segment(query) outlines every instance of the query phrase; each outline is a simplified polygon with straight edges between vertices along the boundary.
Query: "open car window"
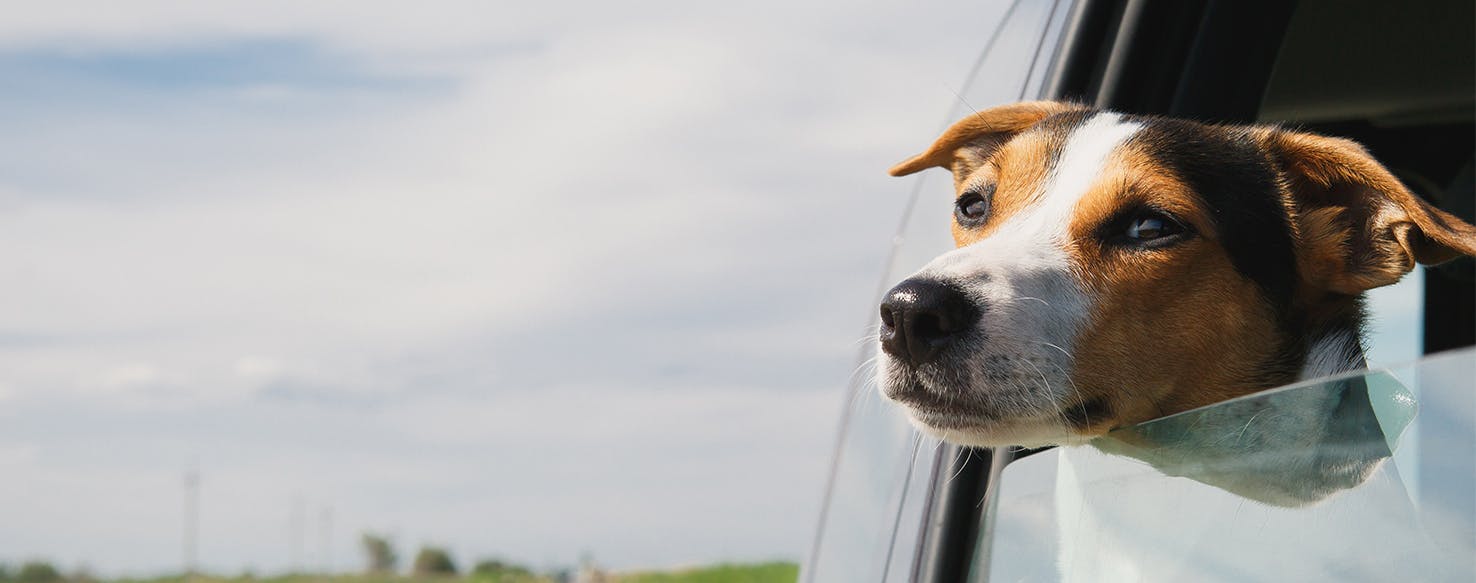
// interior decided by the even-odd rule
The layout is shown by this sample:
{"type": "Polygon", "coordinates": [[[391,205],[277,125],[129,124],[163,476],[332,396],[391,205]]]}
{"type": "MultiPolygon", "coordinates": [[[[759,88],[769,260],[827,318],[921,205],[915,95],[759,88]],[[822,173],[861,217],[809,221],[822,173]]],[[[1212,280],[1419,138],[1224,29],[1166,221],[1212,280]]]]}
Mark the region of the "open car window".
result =
{"type": "Polygon", "coordinates": [[[1004,470],[999,494],[987,518],[993,537],[981,537],[970,577],[977,580],[1012,581],[1094,580],[1299,581],[1398,580],[1417,573],[1419,580],[1472,580],[1476,544],[1476,396],[1472,390],[1476,348],[1435,355],[1412,364],[1301,383],[1120,429],[1085,446],[1057,448],[1018,460],[1004,470]]]}
{"type": "MultiPolygon", "coordinates": [[[[1471,345],[1470,260],[1416,272],[1366,296],[1371,333],[1364,348],[1371,371],[1280,388],[1121,430],[1088,446],[1049,449],[969,448],[917,439],[863,381],[855,387],[821,532],[804,580],[1029,581],[1170,580],[1476,580],[1476,400],[1476,351],[1448,353],[1409,365],[1419,354],[1471,345]]],[[[1229,2],[1069,2],[1067,33],[1054,40],[1054,24],[1043,25],[1058,60],[1025,77],[1020,97],[1071,99],[1121,111],[1236,123],[1275,122],[1360,141],[1417,194],[1470,221],[1470,108],[1427,103],[1428,86],[1386,83],[1385,69],[1458,90],[1439,93],[1469,101],[1469,67],[1456,66],[1471,56],[1445,54],[1469,42],[1469,3],[1441,0],[1416,10],[1371,0],[1348,3],[1319,0],[1275,5],[1229,2]],[[1307,75],[1318,59],[1337,59],[1357,66],[1327,68],[1338,77],[1312,83],[1307,75]],[[1378,44],[1348,30],[1350,17],[1385,33],[1378,44]],[[1379,103],[1349,98],[1368,82],[1383,87],[1379,103]],[[1270,78],[1294,81],[1267,92],[1270,78]],[[1379,55],[1377,59],[1347,58],[1351,51],[1379,55]],[[1461,72],[1460,78],[1425,73],[1436,70],[1461,72]]],[[[948,214],[947,185],[920,182],[886,281],[894,282],[951,245],[937,218],[948,214]]],[[[976,97],[972,86],[960,97],[979,108],[1010,99],[976,97]]],[[[992,85],[1015,80],[983,76],[992,85]]]]}

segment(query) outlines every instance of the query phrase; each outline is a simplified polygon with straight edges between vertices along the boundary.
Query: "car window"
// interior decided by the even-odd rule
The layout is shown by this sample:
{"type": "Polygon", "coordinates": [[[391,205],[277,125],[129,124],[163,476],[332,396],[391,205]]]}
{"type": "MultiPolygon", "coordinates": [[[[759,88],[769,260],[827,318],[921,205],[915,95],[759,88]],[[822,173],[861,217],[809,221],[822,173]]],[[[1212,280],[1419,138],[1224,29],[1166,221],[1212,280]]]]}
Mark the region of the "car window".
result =
{"type": "Polygon", "coordinates": [[[1366,357],[1371,366],[1385,366],[1411,362],[1422,355],[1424,311],[1424,268],[1416,268],[1396,284],[1371,290],[1365,294],[1365,308],[1368,314],[1369,333],[1365,339],[1366,357]]]}
{"type": "Polygon", "coordinates": [[[990,521],[993,534],[976,553],[973,578],[1001,581],[1178,580],[1215,581],[1276,580],[1315,581],[1382,580],[1472,580],[1476,541],[1476,397],[1471,390],[1476,348],[1435,355],[1412,364],[1297,384],[1120,429],[1085,446],[1060,448],[1022,459],[1006,468],[990,521]]]}
{"type": "MultiPolygon", "coordinates": [[[[877,394],[868,367],[863,365],[849,387],[841,434],[816,543],[800,581],[827,581],[908,580],[913,566],[929,488],[938,459],[939,442],[921,436],[877,394]]],[[[983,23],[980,40],[984,47],[945,121],[950,123],[974,110],[1033,97],[1039,93],[1073,1],[1062,0],[1055,2],[1014,2],[989,35],[993,23],[983,23]]],[[[947,228],[954,194],[946,176],[923,172],[912,184],[911,196],[883,282],[887,287],[953,246],[947,228]]],[[[923,129],[909,148],[922,148],[943,127],[923,129]]],[[[862,361],[869,359],[875,348],[868,343],[863,349],[862,361]]],[[[898,151],[899,159],[911,151],[898,151]]]]}

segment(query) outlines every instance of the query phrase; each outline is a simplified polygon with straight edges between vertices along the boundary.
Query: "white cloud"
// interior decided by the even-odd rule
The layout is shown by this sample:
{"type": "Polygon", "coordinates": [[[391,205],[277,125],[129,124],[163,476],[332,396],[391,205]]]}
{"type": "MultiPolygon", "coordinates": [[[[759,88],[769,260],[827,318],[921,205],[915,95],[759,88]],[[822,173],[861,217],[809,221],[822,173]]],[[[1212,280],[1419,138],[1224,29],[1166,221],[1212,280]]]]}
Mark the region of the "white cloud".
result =
{"type": "Polygon", "coordinates": [[[84,384],[94,386],[103,390],[112,391],[126,390],[143,386],[156,385],[166,381],[166,375],[153,365],[146,363],[129,363],[107,369],[89,379],[84,380],[84,384]]]}
{"type": "Polygon", "coordinates": [[[905,188],[882,170],[926,141],[1000,6],[914,5],[444,4],[433,10],[392,3],[142,3],[119,6],[30,5],[0,21],[0,57],[145,55],[150,83],[132,83],[127,70],[48,72],[41,97],[12,96],[0,144],[0,303],[0,336],[21,339],[0,345],[0,387],[8,387],[0,448],[32,443],[23,478],[0,485],[0,513],[28,525],[24,539],[0,533],[0,560],[40,554],[89,563],[104,572],[170,569],[178,542],[173,521],[140,538],[129,529],[177,508],[178,473],[193,458],[206,470],[206,562],[220,568],[285,567],[284,510],[296,492],[336,507],[346,567],[355,528],[400,528],[406,543],[442,539],[465,553],[495,552],[539,562],[570,561],[583,549],[618,567],[802,554],[810,533],[840,396],[905,188]],[[302,66],[309,81],[237,73],[228,84],[203,73],[196,52],[240,68],[302,66]]]}
{"type": "Polygon", "coordinates": [[[277,361],[271,358],[256,356],[244,356],[236,360],[234,367],[237,375],[250,379],[271,379],[280,375],[282,371],[282,365],[277,361]]]}

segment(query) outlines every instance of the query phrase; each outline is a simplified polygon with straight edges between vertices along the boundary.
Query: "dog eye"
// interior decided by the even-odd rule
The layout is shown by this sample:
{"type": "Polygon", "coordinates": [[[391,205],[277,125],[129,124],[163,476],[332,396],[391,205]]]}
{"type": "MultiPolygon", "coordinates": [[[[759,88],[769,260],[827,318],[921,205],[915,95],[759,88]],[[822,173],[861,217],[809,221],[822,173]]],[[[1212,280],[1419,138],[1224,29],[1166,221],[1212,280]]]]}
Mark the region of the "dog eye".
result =
{"type": "Polygon", "coordinates": [[[984,199],[976,195],[968,195],[958,202],[958,210],[965,218],[976,219],[985,215],[988,210],[988,202],[984,199]]]}
{"type": "Polygon", "coordinates": [[[955,205],[955,216],[960,224],[972,226],[981,223],[988,215],[990,208],[990,197],[995,189],[992,185],[981,191],[970,191],[957,198],[955,205]]]}
{"type": "Polygon", "coordinates": [[[1167,238],[1184,232],[1184,227],[1174,220],[1160,213],[1149,211],[1133,217],[1128,222],[1122,234],[1126,240],[1136,243],[1142,243],[1167,238]]]}

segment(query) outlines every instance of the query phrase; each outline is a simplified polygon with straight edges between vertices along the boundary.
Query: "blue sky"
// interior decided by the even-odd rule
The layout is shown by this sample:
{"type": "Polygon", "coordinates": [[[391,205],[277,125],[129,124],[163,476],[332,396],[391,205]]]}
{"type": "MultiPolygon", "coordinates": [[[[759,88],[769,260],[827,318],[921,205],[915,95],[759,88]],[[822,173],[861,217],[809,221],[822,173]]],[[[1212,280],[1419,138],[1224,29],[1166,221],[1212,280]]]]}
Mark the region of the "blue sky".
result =
{"type": "Polygon", "coordinates": [[[406,551],[421,543],[447,544],[463,562],[494,555],[539,566],[570,565],[584,552],[614,568],[802,557],[811,534],[843,395],[906,187],[882,172],[932,133],[1000,7],[973,3],[701,6],[684,3],[523,5],[447,4],[431,12],[370,3],[196,5],[146,2],[119,9],[27,6],[0,26],[0,246],[0,440],[0,562],[40,557],[110,575],[162,573],[180,566],[182,475],[193,464],[202,472],[200,560],[210,570],[271,572],[291,566],[293,506],[315,518],[332,509],[331,553],[322,548],[319,520],[309,519],[301,563],[357,569],[357,533],[390,532],[406,551]]]}

